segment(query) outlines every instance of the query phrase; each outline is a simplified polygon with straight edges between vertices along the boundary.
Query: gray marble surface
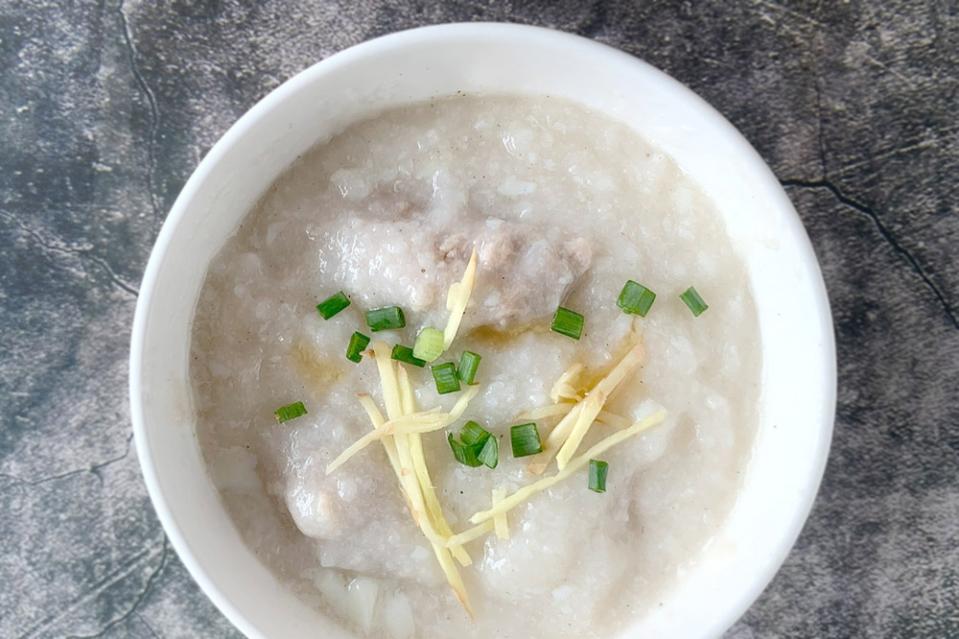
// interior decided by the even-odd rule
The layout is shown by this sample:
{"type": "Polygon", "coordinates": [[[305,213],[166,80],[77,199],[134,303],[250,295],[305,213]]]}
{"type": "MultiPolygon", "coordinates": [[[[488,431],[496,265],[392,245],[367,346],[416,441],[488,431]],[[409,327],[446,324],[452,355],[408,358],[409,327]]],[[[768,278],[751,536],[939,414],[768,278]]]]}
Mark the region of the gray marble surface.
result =
{"type": "Polygon", "coordinates": [[[839,399],[834,447],[815,511],[782,571],[728,637],[959,637],[959,303],[959,11],[955,0],[846,2],[628,2],[461,0],[442,3],[377,1],[240,3],[230,0],[156,2],[0,1],[0,442],[0,637],[238,637],[200,592],[171,550],[148,501],[131,444],[126,385],[128,340],[139,280],[163,215],[202,155],[237,117],[282,80],[333,52],[376,35],[417,25],[462,20],[501,20],[540,24],[587,35],[644,58],[694,89],[741,129],[781,178],[809,230],[824,271],[834,312],[839,354],[839,399]]]}

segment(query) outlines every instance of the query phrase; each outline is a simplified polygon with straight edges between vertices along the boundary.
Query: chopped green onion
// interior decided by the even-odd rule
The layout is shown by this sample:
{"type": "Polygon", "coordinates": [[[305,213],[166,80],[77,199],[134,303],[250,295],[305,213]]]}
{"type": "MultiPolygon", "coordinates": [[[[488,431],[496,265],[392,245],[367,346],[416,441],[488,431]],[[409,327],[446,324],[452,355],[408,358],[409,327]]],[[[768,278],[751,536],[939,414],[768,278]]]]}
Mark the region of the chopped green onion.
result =
{"type": "Polygon", "coordinates": [[[606,490],[606,480],[608,472],[608,462],[592,459],[589,461],[588,476],[588,486],[590,490],[599,493],[604,493],[606,490]]]}
{"type": "Polygon", "coordinates": [[[708,306],[693,286],[689,288],[679,296],[695,317],[697,317],[707,310],[708,306]]]}
{"type": "Polygon", "coordinates": [[[457,461],[471,467],[477,467],[483,464],[492,469],[498,465],[498,441],[485,429],[475,421],[468,421],[460,431],[458,440],[451,432],[448,436],[448,441],[457,461]]]}
{"type": "Polygon", "coordinates": [[[303,415],[307,414],[307,410],[302,402],[300,401],[275,409],[274,414],[278,423],[282,423],[294,419],[303,415]]]}
{"type": "Polygon", "coordinates": [[[518,458],[535,454],[542,452],[542,443],[535,423],[528,423],[512,426],[510,430],[511,444],[513,456],[518,458]]]}
{"type": "Polygon", "coordinates": [[[495,469],[498,464],[498,442],[496,437],[490,436],[486,440],[477,456],[478,460],[491,469],[495,469]]]}
{"type": "Polygon", "coordinates": [[[461,356],[458,368],[458,376],[465,384],[470,385],[474,384],[476,373],[481,360],[481,356],[471,351],[464,351],[461,356]]]}
{"type": "Polygon", "coordinates": [[[362,359],[362,352],[368,345],[370,341],[370,337],[358,332],[354,332],[350,339],[346,353],[346,358],[354,362],[359,363],[362,359]]]}
{"type": "Polygon", "coordinates": [[[483,465],[483,462],[479,460],[478,455],[482,450],[481,446],[472,445],[467,445],[456,439],[452,433],[448,433],[448,441],[455,458],[458,462],[471,467],[477,467],[483,465]]]}
{"type": "Polygon", "coordinates": [[[444,348],[444,333],[438,329],[431,327],[425,327],[418,334],[414,345],[413,352],[414,356],[427,362],[431,362],[438,358],[443,352],[444,348]]]}
{"type": "Polygon", "coordinates": [[[344,293],[340,291],[317,305],[317,310],[324,319],[328,320],[350,305],[350,301],[344,293]]]}
{"type": "Polygon", "coordinates": [[[445,394],[460,391],[460,384],[457,377],[455,365],[450,362],[438,365],[431,366],[432,373],[436,386],[438,394],[445,394]]]}
{"type": "Polygon", "coordinates": [[[584,319],[583,315],[569,309],[562,307],[558,307],[553,319],[551,329],[554,331],[577,340],[581,337],[584,323],[584,319]]]}
{"type": "Polygon", "coordinates": [[[632,280],[628,280],[624,286],[617,300],[617,304],[625,313],[638,315],[642,317],[646,316],[656,298],[656,294],[652,291],[644,286],[632,280]]]}
{"type": "Polygon", "coordinates": [[[406,346],[397,344],[393,348],[391,352],[391,358],[395,360],[413,365],[421,368],[425,366],[426,362],[413,356],[413,349],[406,346]]]}
{"type": "Polygon", "coordinates": [[[406,324],[404,312],[399,306],[390,306],[370,310],[366,312],[366,321],[371,331],[376,332],[384,330],[403,328],[406,324]]]}
{"type": "Polygon", "coordinates": [[[469,420],[463,427],[460,432],[460,438],[463,443],[469,445],[484,443],[491,435],[488,431],[475,421],[469,420]]]}

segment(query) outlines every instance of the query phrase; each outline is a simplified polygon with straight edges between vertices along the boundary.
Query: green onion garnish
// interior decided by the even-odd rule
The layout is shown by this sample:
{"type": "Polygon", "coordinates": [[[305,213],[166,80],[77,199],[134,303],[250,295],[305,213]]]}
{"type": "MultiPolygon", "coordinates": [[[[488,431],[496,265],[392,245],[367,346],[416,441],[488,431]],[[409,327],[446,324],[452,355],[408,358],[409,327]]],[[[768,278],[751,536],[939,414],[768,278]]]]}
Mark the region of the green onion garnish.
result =
{"type": "Polygon", "coordinates": [[[697,317],[707,310],[708,306],[693,286],[689,288],[679,296],[689,309],[693,315],[697,317]]]}
{"type": "Polygon", "coordinates": [[[421,329],[416,339],[413,350],[414,356],[427,362],[431,362],[438,358],[443,352],[444,348],[444,333],[438,329],[431,327],[426,327],[421,329]]]}
{"type": "Polygon", "coordinates": [[[368,345],[370,341],[370,337],[358,332],[354,332],[350,339],[346,353],[346,358],[354,362],[359,363],[362,359],[362,352],[368,345]]]}
{"type": "Polygon", "coordinates": [[[490,433],[475,421],[469,420],[463,427],[460,432],[460,438],[463,443],[468,445],[481,444],[490,437],[490,433]]]}
{"type": "Polygon", "coordinates": [[[404,312],[399,306],[390,306],[370,310],[366,312],[366,321],[371,331],[376,332],[384,330],[403,328],[406,324],[404,312]]]}
{"type": "Polygon", "coordinates": [[[592,459],[589,461],[588,476],[588,486],[590,490],[599,493],[604,493],[606,490],[606,480],[608,472],[608,462],[592,459]]]}
{"type": "Polygon", "coordinates": [[[391,358],[395,360],[416,366],[421,368],[425,366],[426,362],[413,356],[413,349],[406,346],[397,344],[393,348],[391,352],[391,358]]]}
{"type": "Polygon", "coordinates": [[[518,458],[535,454],[542,452],[542,446],[539,434],[535,423],[528,423],[512,426],[510,430],[511,444],[513,456],[518,458]]]}
{"type": "Polygon", "coordinates": [[[438,394],[445,394],[460,391],[460,384],[456,372],[455,364],[448,362],[446,363],[432,366],[431,369],[438,394]]]}
{"type": "Polygon", "coordinates": [[[638,315],[644,318],[653,304],[656,297],[654,292],[640,284],[632,280],[628,280],[624,286],[617,300],[617,304],[625,313],[638,315]]]}
{"type": "Polygon", "coordinates": [[[448,441],[455,458],[458,462],[471,467],[476,467],[480,466],[484,463],[478,459],[478,455],[482,448],[475,445],[467,445],[456,439],[452,433],[448,433],[448,441]]]}
{"type": "Polygon", "coordinates": [[[307,410],[302,402],[300,401],[275,409],[274,414],[278,423],[282,423],[294,419],[303,415],[307,414],[307,410]]]}
{"type": "Polygon", "coordinates": [[[554,331],[577,340],[581,338],[584,322],[584,318],[581,314],[563,307],[558,307],[552,322],[551,329],[554,331]]]}
{"type": "Polygon", "coordinates": [[[498,442],[496,437],[491,436],[486,439],[477,457],[477,459],[490,469],[495,469],[498,464],[498,442]]]}
{"type": "Polygon", "coordinates": [[[481,360],[481,356],[471,351],[464,351],[461,356],[458,368],[458,376],[465,384],[470,385],[474,384],[476,373],[481,360]]]}
{"type": "Polygon", "coordinates": [[[468,421],[461,429],[458,440],[451,432],[448,436],[448,441],[457,461],[471,467],[477,467],[483,464],[492,469],[498,465],[498,440],[475,421],[468,421]]]}
{"type": "Polygon", "coordinates": [[[350,301],[344,293],[340,291],[317,305],[317,310],[324,319],[328,320],[350,305],[350,301]]]}

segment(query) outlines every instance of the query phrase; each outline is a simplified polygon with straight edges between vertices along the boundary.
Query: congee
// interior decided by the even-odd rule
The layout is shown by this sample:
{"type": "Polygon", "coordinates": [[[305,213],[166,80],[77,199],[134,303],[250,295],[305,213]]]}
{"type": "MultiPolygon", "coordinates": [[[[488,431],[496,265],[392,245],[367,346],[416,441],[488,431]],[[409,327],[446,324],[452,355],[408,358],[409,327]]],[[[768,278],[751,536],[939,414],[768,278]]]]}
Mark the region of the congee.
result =
{"type": "Polygon", "coordinates": [[[735,502],[754,437],[761,362],[756,316],[746,273],[713,205],[673,161],[627,126],[566,101],[548,97],[456,96],[390,110],[351,126],[300,157],[264,194],[211,265],[198,303],[193,330],[191,371],[199,439],[213,481],[245,541],[285,587],[341,623],[352,636],[386,638],[611,637],[658,605],[702,556],[735,502]]]}

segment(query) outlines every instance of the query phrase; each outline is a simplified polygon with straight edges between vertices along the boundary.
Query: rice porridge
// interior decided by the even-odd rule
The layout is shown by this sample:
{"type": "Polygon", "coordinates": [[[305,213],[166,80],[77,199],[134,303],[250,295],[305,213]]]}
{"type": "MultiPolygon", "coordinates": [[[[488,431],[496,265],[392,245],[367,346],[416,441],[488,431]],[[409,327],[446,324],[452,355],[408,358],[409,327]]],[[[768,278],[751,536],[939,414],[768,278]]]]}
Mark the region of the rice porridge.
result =
{"type": "Polygon", "coordinates": [[[714,208],[674,163],[625,125],[549,97],[457,96],[388,111],[351,127],[305,154],[272,185],[210,266],[194,319],[191,370],[199,440],[210,474],[245,541],[285,586],[338,621],[357,638],[612,637],[663,599],[709,544],[736,499],[754,436],[761,364],[757,320],[745,271],[714,208]]]}

